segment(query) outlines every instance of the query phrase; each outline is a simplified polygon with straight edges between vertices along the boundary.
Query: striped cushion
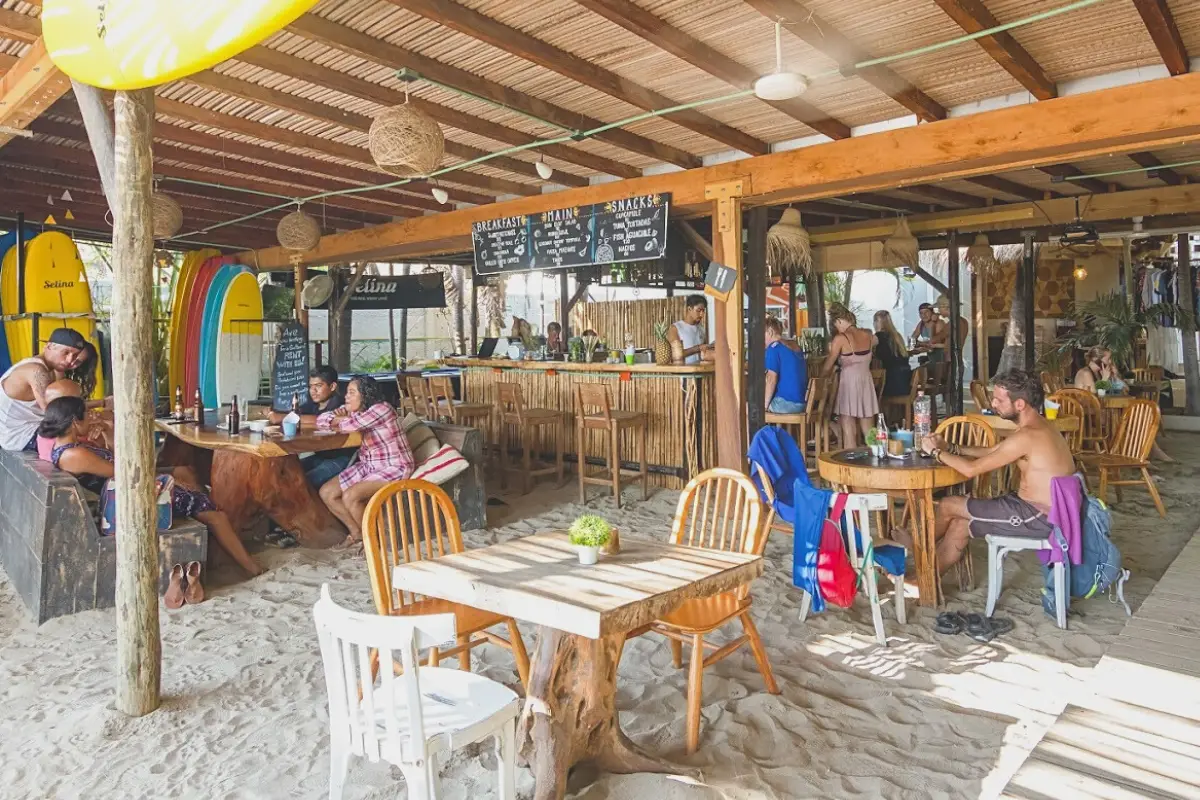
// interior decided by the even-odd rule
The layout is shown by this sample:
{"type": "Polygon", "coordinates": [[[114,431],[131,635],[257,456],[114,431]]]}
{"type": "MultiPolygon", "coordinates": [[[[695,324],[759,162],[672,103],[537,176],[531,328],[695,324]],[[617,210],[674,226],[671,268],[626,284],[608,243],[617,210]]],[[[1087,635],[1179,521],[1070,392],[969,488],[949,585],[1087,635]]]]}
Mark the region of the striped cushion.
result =
{"type": "Polygon", "coordinates": [[[447,444],[441,446],[432,457],[418,465],[411,478],[425,480],[438,485],[442,484],[466,470],[469,465],[467,461],[458,450],[451,445],[447,444]]]}
{"type": "Polygon", "coordinates": [[[427,426],[423,420],[412,413],[408,413],[401,424],[407,438],[416,464],[422,464],[438,452],[440,444],[432,430],[427,426]]]}

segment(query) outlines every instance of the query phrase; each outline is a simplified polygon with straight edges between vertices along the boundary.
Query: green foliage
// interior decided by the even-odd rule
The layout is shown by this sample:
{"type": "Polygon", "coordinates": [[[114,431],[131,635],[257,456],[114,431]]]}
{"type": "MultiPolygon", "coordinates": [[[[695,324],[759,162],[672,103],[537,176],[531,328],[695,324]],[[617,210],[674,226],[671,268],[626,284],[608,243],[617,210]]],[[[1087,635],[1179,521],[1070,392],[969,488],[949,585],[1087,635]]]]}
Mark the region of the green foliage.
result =
{"type": "Polygon", "coordinates": [[[568,531],[570,544],[579,546],[600,547],[606,545],[611,535],[611,527],[607,521],[598,515],[586,514],[579,517],[573,522],[568,531]]]}
{"type": "Polygon", "coordinates": [[[1095,388],[1098,390],[1108,390],[1112,388],[1112,385],[1110,381],[1103,379],[1095,382],[1095,388]]]}
{"type": "Polygon", "coordinates": [[[1134,342],[1150,327],[1157,327],[1160,317],[1173,317],[1182,328],[1194,330],[1195,316],[1184,308],[1170,304],[1157,304],[1138,312],[1116,290],[1077,305],[1075,309],[1077,324],[1076,329],[1060,340],[1060,349],[1069,352],[1072,347],[1086,350],[1094,346],[1101,346],[1111,350],[1115,364],[1122,370],[1132,369],[1134,363],[1134,342]]]}
{"type": "Polygon", "coordinates": [[[295,299],[295,290],[289,287],[268,285],[262,286],[262,293],[264,309],[264,319],[277,320],[290,320],[293,314],[295,299]]]}
{"type": "Polygon", "coordinates": [[[372,360],[357,360],[352,365],[353,371],[359,373],[378,373],[391,371],[393,367],[391,354],[385,353],[372,360]]]}

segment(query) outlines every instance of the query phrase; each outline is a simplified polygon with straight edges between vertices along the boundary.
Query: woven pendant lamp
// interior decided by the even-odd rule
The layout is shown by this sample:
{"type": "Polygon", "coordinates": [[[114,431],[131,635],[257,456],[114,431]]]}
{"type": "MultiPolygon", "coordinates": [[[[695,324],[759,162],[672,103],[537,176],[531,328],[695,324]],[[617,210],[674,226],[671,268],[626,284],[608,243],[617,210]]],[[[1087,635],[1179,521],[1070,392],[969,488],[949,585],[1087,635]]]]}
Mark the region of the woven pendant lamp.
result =
{"type": "Polygon", "coordinates": [[[808,273],[811,269],[812,259],[809,233],[802,227],[801,214],[798,209],[789,206],[785,209],[779,222],[772,226],[767,233],[767,262],[769,274],[774,275],[776,269],[782,274],[808,273]]]}
{"type": "Polygon", "coordinates": [[[182,226],[183,218],[183,212],[177,201],[168,195],[154,191],[151,198],[152,214],[152,225],[153,239],[168,239],[178,233],[182,226]]]}
{"type": "Polygon", "coordinates": [[[883,264],[887,267],[913,267],[917,265],[919,247],[917,239],[912,235],[905,217],[900,217],[897,221],[896,228],[892,235],[883,242],[882,249],[883,264]]]}
{"type": "Polygon", "coordinates": [[[426,177],[438,169],[444,154],[444,137],[441,129],[434,120],[406,100],[404,104],[387,109],[375,117],[369,129],[369,149],[377,166],[390,174],[402,177],[426,177]]]}
{"type": "Polygon", "coordinates": [[[987,236],[981,233],[977,235],[973,244],[966,250],[965,261],[971,274],[977,274],[990,275],[999,269],[999,263],[996,258],[987,236]]]}
{"type": "Polygon", "coordinates": [[[316,247],[321,237],[319,222],[310,215],[298,209],[290,213],[281,219],[277,226],[277,239],[280,245],[286,249],[299,252],[310,250],[316,247]]]}

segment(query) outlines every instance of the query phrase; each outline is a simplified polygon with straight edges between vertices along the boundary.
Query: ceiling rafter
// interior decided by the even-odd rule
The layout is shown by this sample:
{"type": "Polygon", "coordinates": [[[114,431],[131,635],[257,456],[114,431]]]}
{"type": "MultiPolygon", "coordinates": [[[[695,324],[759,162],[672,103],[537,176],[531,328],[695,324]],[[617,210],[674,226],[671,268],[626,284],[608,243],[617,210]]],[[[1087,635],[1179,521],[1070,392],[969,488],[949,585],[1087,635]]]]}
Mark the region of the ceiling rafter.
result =
{"type": "Polygon", "coordinates": [[[1170,73],[1176,76],[1190,71],[1190,61],[1179,30],[1166,0],[1134,0],[1134,4],[1170,73]]]}
{"type": "Polygon", "coordinates": [[[1109,184],[1094,178],[1081,178],[1084,173],[1076,167],[1070,164],[1057,164],[1038,167],[1037,170],[1053,177],[1063,179],[1067,183],[1095,194],[1105,193],[1109,191],[1109,184]],[[1065,180],[1069,178],[1080,178],[1078,180],[1065,180]]]}
{"type": "MultiPolygon", "coordinates": [[[[654,111],[678,105],[677,101],[534,37],[450,0],[388,0],[393,4],[504,51],[647,111],[654,111]]],[[[662,116],[667,120],[735,149],[753,155],[762,155],[770,152],[767,143],[692,108],[662,116]]]]}
{"type": "MultiPolygon", "coordinates": [[[[39,37],[0,79],[0,125],[16,129],[25,128],[70,89],[70,81],[50,60],[43,41],[39,37]]],[[[4,146],[13,136],[0,133],[0,147],[4,146]]]]}
{"type": "Polygon", "coordinates": [[[1186,177],[1170,168],[1163,167],[1163,162],[1154,154],[1147,152],[1134,152],[1126,155],[1139,166],[1152,170],[1152,174],[1148,172],[1148,177],[1155,177],[1168,185],[1181,185],[1188,182],[1186,177]]]}
{"type": "Polygon", "coordinates": [[[993,175],[985,175],[965,179],[971,183],[993,191],[1017,197],[1031,201],[1039,201],[1044,199],[1046,194],[1043,190],[993,175]]]}
{"type": "MultiPolygon", "coordinates": [[[[1040,100],[1052,99],[1057,96],[1056,86],[1032,56],[1021,46],[1010,32],[1006,31],[997,34],[980,38],[975,41],[1002,67],[1035,97],[1040,100]]],[[[935,0],[939,7],[967,33],[976,33],[998,26],[999,22],[980,0],[935,0]]]]}
{"type": "MultiPolygon", "coordinates": [[[[642,38],[667,52],[736,88],[750,90],[758,77],[753,70],[701,41],[686,34],[628,0],[576,0],[577,3],[642,38]]],[[[813,105],[801,99],[764,102],[818,132],[835,139],[849,138],[851,134],[850,126],[829,116],[813,105]]]]}
{"type": "MultiPolygon", "coordinates": [[[[539,137],[454,109],[413,96],[406,97],[403,91],[358,78],[264,46],[257,46],[236,56],[236,60],[290,77],[304,80],[313,85],[332,89],[352,97],[369,100],[384,106],[394,106],[407,102],[426,113],[437,122],[510,145],[524,145],[537,142],[539,137]]],[[[564,144],[553,144],[540,147],[538,151],[562,161],[617,177],[641,177],[641,169],[564,144]]]]}
{"type": "Polygon", "coordinates": [[[934,185],[905,185],[896,188],[905,192],[929,198],[938,202],[969,207],[982,207],[987,203],[984,198],[934,185]]]}
{"type": "Polygon", "coordinates": [[[843,70],[857,75],[889,96],[916,115],[921,121],[934,121],[946,118],[946,109],[888,67],[882,65],[854,71],[853,65],[869,59],[869,55],[826,21],[818,17],[796,0],[745,0],[748,4],[773,22],[781,21],[784,28],[836,62],[843,70]]]}
{"type": "Polygon", "coordinates": [[[0,38],[9,38],[28,43],[36,41],[41,35],[41,22],[39,18],[23,14],[14,10],[0,9],[0,38]]]}
{"type": "MultiPolygon", "coordinates": [[[[429,79],[571,130],[593,129],[602,125],[601,121],[567,109],[495,82],[325,19],[310,13],[301,17],[288,27],[289,32],[371,62],[394,68],[408,68],[429,79]]],[[[673,164],[685,168],[699,167],[702,162],[700,158],[679,148],[616,127],[598,134],[594,138],[661,162],[673,164]]]]}

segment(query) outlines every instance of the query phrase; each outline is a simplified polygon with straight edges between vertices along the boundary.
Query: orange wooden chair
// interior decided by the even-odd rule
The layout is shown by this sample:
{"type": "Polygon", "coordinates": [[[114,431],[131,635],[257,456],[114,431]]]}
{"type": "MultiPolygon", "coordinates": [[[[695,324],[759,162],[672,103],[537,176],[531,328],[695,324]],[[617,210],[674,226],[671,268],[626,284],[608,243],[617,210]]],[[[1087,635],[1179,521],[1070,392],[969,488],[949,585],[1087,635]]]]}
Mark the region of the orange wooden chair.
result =
{"type": "Polygon", "coordinates": [[[433,409],[428,383],[424,377],[411,376],[406,379],[406,384],[413,407],[413,413],[428,421],[436,421],[436,416],[433,409]]]}
{"type": "Polygon", "coordinates": [[[432,376],[428,380],[428,394],[432,412],[438,418],[448,419],[452,424],[483,429],[486,438],[487,433],[486,428],[492,414],[493,406],[486,403],[469,403],[455,399],[452,382],[449,376],[432,376]]]}
{"type": "MultiPolygon", "coordinates": [[[[779,693],[761,638],[751,618],[750,587],[748,583],[736,589],[708,597],[689,600],[651,625],[630,633],[630,637],[653,631],[668,636],[675,666],[682,667],[683,644],[690,644],[687,726],[687,753],[695,753],[699,745],[703,669],[749,645],[769,693],[779,693]],[[704,637],[735,619],[740,621],[744,633],[721,645],[705,641],[704,637]],[[705,648],[715,651],[706,656],[705,648]]],[[[767,532],[763,525],[763,508],[757,490],[748,477],[734,470],[715,468],[698,475],[687,484],[679,500],[671,536],[672,544],[715,550],[761,555],[767,541],[767,532]]]]}
{"type": "Polygon", "coordinates": [[[991,408],[991,398],[985,383],[977,380],[970,381],[970,391],[972,399],[977,408],[977,412],[982,412],[991,408]]]}
{"type": "MultiPolygon", "coordinates": [[[[883,407],[893,411],[898,410],[906,429],[912,430],[913,418],[913,407],[918,391],[924,389],[927,382],[926,369],[923,365],[912,371],[910,383],[910,393],[905,396],[883,397],[883,407]]],[[[931,407],[936,411],[932,404],[931,398],[931,407]]]]}
{"type": "Polygon", "coordinates": [[[646,457],[646,444],[649,418],[647,412],[613,409],[610,389],[607,384],[593,383],[576,383],[575,388],[575,411],[580,503],[586,503],[586,485],[592,484],[610,487],[617,507],[621,508],[621,492],[623,485],[641,480],[644,501],[648,499],[648,465],[646,457]],[[602,431],[605,442],[601,449],[607,449],[606,468],[590,475],[587,468],[587,430],[602,431]],[[628,431],[636,446],[639,465],[637,470],[622,469],[620,454],[621,433],[628,431]]]}
{"type": "Polygon", "coordinates": [[[1077,402],[1082,409],[1083,419],[1080,450],[1084,452],[1101,453],[1107,452],[1109,443],[1105,425],[1106,416],[1098,398],[1089,391],[1072,387],[1066,387],[1055,393],[1056,397],[1069,398],[1077,402]]]}
{"type": "Polygon", "coordinates": [[[500,449],[500,466],[502,486],[507,486],[510,432],[515,432],[517,442],[521,450],[521,467],[512,467],[521,473],[524,493],[529,493],[535,478],[547,475],[556,475],[557,487],[564,483],[564,463],[563,454],[567,430],[566,413],[555,409],[525,407],[522,385],[512,382],[498,382],[496,416],[498,441],[500,449]],[[534,467],[533,454],[537,445],[537,433],[543,429],[554,438],[555,463],[534,467]]]}
{"type": "Polygon", "coordinates": [[[1128,406],[1121,419],[1109,453],[1080,455],[1080,461],[1087,467],[1095,467],[1099,472],[1099,495],[1101,500],[1107,503],[1107,490],[1110,485],[1117,488],[1118,500],[1122,499],[1121,487],[1141,485],[1146,487],[1160,515],[1165,518],[1166,514],[1165,507],[1148,469],[1149,465],[1148,458],[1161,422],[1160,410],[1155,402],[1144,399],[1136,399],[1128,406]],[[1121,470],[1139,470],[1142,477],[1132,480],[1120,479],[1121,470]]]}
{"type": "Polygon", "coordinates": [[[1064,393],[1061,391],[1047,396],[1046,400],[1056,402],[1059,406],[1059,417],[1070,416],[1080,419],[1080,426],[1074,431],[1069,431],[1062,433],[1071,450],[1072,454],[1077,455],[1081,453],[1083,448],[1083,438],[1085,423],[1085,413],[1082,405],[1078,398],[1072,395],[1064,393]]]}
{"type": "Polygon", "coordinates": [[[422,480],[394,481],[377,492],[366,507],[363,520],[364,548],[372,592],[378,613],[385,616],[412,616],[453,613],[456,621],[457,644],[449,649],[429,648],[428,666],[438,666],[443,658],[457,657],[461,669],[470,671],[470,649],[485,643],[496,644],[512,652],[522,684],[528,686],[529,658],[515,621],[511,617],[436,598],[425,598],[392,588],[392,570],[398,564],[431,559],[464,551],[458,515],[450,498],[440,487],[422,480]],[[487,630],[501,624],[508,625],[509,640],[487,630]]]}

